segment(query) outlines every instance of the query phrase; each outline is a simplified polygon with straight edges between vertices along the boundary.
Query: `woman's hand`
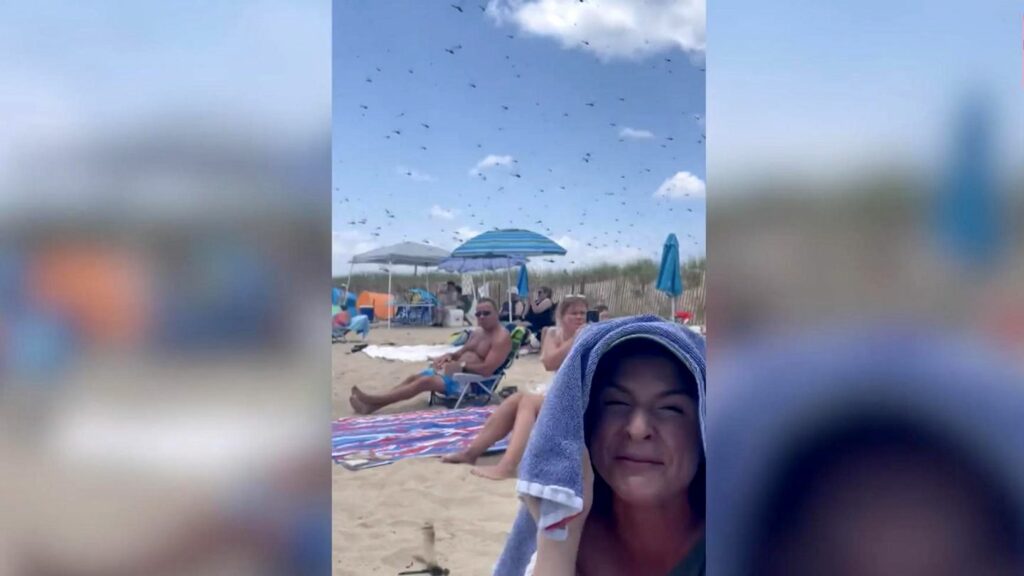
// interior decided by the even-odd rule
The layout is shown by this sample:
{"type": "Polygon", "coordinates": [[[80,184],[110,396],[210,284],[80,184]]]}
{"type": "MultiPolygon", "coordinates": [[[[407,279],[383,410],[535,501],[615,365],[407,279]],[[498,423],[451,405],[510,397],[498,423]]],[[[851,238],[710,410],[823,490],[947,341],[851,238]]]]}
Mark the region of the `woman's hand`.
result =
{"type": "MultiPolygon", "coordinates": [[[[564,526],[570,529],[570,536],[572,536],[572,532],[571,528],[578,525],[581,529],[584,524],[592,506],[593,496],[593,486],[594,478],[592,465],[588,450],[584,448],[581,462],[583,477],[583,508],[580,513],[563,521],[559,526],[564,526]]],[[[525,500],[527,507],[535,521],[539,523],[539,499],[534,497],[527,497],[525,500]]],[[[582,530],[577,530],[577,536],[582,530]]]]}
{"type": "MultiPolygon", "coordinates": [[[[538,537],[536,559],[533,576],[573,576],[577,573],[576,566],[583,530],[593,502],[593,471],[588,451],[584,449],[582,458],[583,486],[583,510],[579,513],[554,527],[566,527],[569,536],[563,541],[553,540],[542,535],[538,537]]],[[[536,522],[539,518],[539,501],[535,498],[527,498],[527,506],[536,522]]]]}
{"type": "Polygon", "coordinates": [[[593,495],[594,473],[588,449],[584,448],[582,460],[583,486],[583,508],[580,514],[575,517],[569,522],[567,526],[572,534],[574,527],[577,534],[581,535],[583,527],[592,507],[593,501],[593,495]]]}

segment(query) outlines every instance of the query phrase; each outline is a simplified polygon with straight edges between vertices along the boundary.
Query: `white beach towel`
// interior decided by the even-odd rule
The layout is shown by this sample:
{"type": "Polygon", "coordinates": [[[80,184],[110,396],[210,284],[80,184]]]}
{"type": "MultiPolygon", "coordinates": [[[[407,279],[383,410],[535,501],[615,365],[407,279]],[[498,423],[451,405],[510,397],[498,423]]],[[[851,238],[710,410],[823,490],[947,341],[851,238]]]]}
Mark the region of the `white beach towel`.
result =
{"type": "Polygon", "coordinates": [[[374,358],[407,362],[425,362],[441,356],[447,353],[454,352],[460,348],[447,345],[390,346],[381,346],[371,345],[362,350],[366,354],[374,358]]]}

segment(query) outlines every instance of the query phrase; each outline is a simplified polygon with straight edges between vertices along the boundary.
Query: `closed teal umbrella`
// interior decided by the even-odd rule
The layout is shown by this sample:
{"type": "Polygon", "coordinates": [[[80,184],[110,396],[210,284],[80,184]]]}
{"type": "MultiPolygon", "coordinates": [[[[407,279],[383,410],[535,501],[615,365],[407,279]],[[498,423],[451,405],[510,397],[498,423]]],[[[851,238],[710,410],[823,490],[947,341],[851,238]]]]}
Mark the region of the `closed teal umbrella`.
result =
{"type": "Polygon", "coordinates": [[[517,285],[517,291],[520,297],[525,297],[529,294],[528,275],[527,269],[525,264],[521,265],[517,285]]]}
{"type": "Polygon", "coordinates": [[[679,250],[678,241],[675,234],[670,234],[665,242],[657,281],[656,289],[669,295],[671,299],[672,318],[674,318],[676,300],[684,291],[679,262],[679,250]]]}

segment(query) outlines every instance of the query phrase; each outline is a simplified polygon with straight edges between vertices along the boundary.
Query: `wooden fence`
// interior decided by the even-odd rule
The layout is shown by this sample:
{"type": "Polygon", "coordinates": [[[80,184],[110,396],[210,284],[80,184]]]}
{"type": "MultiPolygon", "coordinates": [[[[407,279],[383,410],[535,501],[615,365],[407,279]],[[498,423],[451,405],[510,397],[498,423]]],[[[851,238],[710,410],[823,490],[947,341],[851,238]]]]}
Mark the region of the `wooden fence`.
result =
{"type": "MultiPolygon", "coordinates": [[[[590,281],[567,274],[562,280],[548,281],[547,285],[552,289],[556,301],[569,294],[581,294],[586,296],[591,307],[606,305],[613,317],[643,314],[653,314],[668,318],[672,304],[668,296],[656,290],[653,281],[647,281],[634,277],[622,277],[598,281],[590,281]]],[[[692,283],[677,300],[675,309],[689,311],[694,317],[692,324],[705,325],[705,274],[701,272],[688,275],[698,277],[700,281],[692,283]]],[[[368,290],[382,292],[387,292],[387,276],[367,275],[353,278],[353,288],[357,291],[368,290]]],[[[496,300],[504,300],[507,288],[505,277],[483,280],[477,276],[473,281],[479,291],[485,284],[487,293],[496,300]]],[[[422,287],[424,279],[404,276],[394,278],[393,289],[396,294],[401,294],[413,287],[422,287]]],[[[431,288],[436,292],[448,278],[444,277],[439,281],[431,277],[431,288]]],[[[531,291],[535,291],[540,285],[531,281],[531,291]]],[[[516,279],[512,279],[514,287],[516,279]]]]}

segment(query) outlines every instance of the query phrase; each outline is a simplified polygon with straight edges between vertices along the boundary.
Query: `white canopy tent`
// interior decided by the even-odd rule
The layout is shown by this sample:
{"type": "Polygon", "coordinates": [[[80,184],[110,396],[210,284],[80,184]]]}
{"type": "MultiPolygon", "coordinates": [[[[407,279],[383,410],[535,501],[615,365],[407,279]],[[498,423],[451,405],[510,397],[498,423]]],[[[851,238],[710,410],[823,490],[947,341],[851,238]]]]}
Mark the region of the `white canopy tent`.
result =
{"type": "MultiPolygon", "coordinates": [[[[352,270],[356,264],[383,264],[388,266],[388,297],[392,299],[392,266],[397,265],[434,267],[450,256],[449,252],[443,249],[427,245],[409,242],[405,242],[383,247],[353,256],[350,262],[350,269],[348,281],[349,289],[351,289],[352,270]]],[[[391,324],[391,313],[388,317],[388,329],[391,324]]],[[[427,283],[429,288],[429,269],[427,275],[427,283]]],[[[389,301],[389,312],[391,307],[391,302],[389,301]]]]}

